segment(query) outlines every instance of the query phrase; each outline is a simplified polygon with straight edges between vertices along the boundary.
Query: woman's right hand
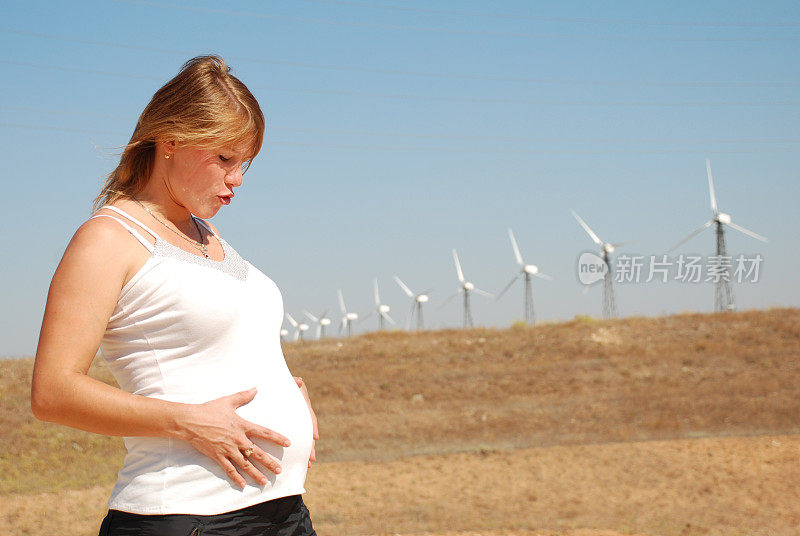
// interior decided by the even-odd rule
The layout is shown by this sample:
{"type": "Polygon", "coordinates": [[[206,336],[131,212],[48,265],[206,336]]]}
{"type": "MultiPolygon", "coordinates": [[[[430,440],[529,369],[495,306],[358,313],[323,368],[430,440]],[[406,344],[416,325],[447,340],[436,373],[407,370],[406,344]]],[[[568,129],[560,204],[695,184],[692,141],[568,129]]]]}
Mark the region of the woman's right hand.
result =
{"type": "Polygon", "coordinates": [[[269,479],[251,462],[254,461],[277,475],[281,470],[278,460],[266,453],[251,441],[250,437],[259,437],[273,442],[280,446],[288,447],[290,443],[288,438],[269,429],[241,418],[234,410],[252,401],[256,394],[256,388],[215,399],[205,403],[186,405],[184,413],[178,421],[178,425],[181,430],[180,437],[187,441],[199,451],[219,464],[232,481],[244,488],[246,484],[245,479],[236,466],[263,486],[269,479]],[[246,458],[242,452],[252,448],[252,453],[246,458]]]}

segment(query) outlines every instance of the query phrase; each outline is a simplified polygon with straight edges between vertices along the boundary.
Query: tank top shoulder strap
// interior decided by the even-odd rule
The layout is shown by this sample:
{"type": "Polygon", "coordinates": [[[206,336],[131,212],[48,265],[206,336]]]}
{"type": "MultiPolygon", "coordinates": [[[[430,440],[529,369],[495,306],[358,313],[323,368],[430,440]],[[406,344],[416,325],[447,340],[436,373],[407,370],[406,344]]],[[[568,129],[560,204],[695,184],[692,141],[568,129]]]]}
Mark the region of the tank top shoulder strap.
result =
{"type": "Polygon", "coordinates": [[[193,217],[196,222],[198,222],[207,230],[218,239],[220,238],[218,234],[205,222],[203,220],[192,215],[192,219],[193,217]]]}
{"type": "Polygon", "coordinates": [[[103,209],[108,209],[118,213],[134,223],[146,231],[157,240],[160,237],[140,221],[121,209],[114,206],[106,205],[100,208],[103,209]]]}
{"type": "Polygon", "coordinates": [[[93,219],[103,217],[111,218],[121,224],[125,228],[146,248],[152,253],[154,250],[154,246],[142,236],[139,232],[129,225],[117,217],[106,214],[100,214],[93,216],[88,219],[93,219]]]}

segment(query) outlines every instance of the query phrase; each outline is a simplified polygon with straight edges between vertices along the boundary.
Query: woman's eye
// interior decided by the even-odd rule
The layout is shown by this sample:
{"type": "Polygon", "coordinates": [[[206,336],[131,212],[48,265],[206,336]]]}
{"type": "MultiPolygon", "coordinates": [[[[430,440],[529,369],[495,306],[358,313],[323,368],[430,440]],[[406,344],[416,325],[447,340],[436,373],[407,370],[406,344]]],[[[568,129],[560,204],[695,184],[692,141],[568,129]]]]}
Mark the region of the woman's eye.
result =
{"type": "Polygon", "coordinates": [[[219,159],[223,162],[226,162],[230,160],[230,158],[226,157],[222,156],[224,155],[219,155],[219,159]]]}

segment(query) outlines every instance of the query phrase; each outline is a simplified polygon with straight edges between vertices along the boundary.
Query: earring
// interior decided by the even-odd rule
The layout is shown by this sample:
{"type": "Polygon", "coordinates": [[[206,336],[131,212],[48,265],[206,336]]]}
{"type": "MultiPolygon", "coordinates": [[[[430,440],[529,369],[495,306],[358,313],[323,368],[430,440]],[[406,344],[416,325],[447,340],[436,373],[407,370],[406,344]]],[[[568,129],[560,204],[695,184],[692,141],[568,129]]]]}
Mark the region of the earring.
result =
{"type": "Polygon", "coordinates": [[[169,159],[170,157],[170,155],[169,154],[165,154],[165,159],[169,159]]]}

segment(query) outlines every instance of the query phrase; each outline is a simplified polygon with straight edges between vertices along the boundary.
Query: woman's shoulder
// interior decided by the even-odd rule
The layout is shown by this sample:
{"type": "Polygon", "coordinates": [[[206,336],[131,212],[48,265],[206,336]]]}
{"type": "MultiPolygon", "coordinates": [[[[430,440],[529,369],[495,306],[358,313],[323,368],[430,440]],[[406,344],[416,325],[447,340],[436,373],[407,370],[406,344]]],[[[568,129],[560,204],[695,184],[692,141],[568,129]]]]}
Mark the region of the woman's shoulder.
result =
{"type": "Polygon", "coordinates": [[[132,235],[138,239],[140,236],[148,238],[151,245],[155,240],[147,229],[143,229],[123,211],[122,215],[110,207],[120,209],[128,208],[115,205],[100,206],[76,231],[76,235],[92,243],[110,246],[111,241],[116,244],[127,239],[132,235]]]}
{"type": "Polygon", "coordinates": [[[127,241],[130,240],[128,231],[110,218],[90,218],[77,228],[65,250],[54,275],[53,282],[62,289],[81,288],[89,292],[103,292],[110,284],[112,288],[123,285],[136,261],[134,250],[127,241]]]}
{"type": "Polygon", "coordinates": [[[114,216],[112,212],[100,209],[78,227],[70,242],[70,246],[112,252],[118,245],[124,244],[125,236],[131,234],[120,222],[121,218],[114,216]]]}
{"type": "Polygon", "coordinates": [[[78,271],[72,273],[96,273],[97,267],[102,266],[103,275],[107,276],[118,272],[122,274],[126,272],[129,259],[124,246],[124,237],[120,231],[112,226],[113,222],[104,222],[93,220],[86,222],[77,229],[67,246],[61,260],[60,265],[68,266],[78,271]]]}
{"type": "Polygon", "coordinates": [[[127,271],[131,263],[136,261],[138,257],[149,254],[134,238],[150,249],[154,240],[145,232],[136,230],[137,226],[130,221],[106,207],[101,207],[77,228],[67,247],[65,253],[77,259],[84,259],[89,262],[101,260],[110,267],[114,266],[127,271]]]}

